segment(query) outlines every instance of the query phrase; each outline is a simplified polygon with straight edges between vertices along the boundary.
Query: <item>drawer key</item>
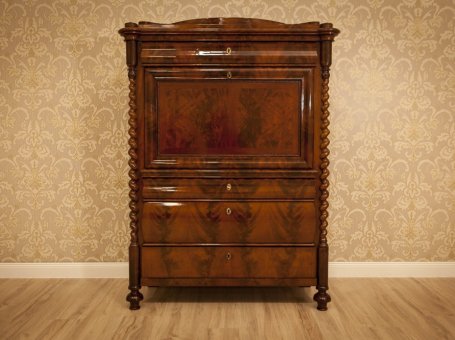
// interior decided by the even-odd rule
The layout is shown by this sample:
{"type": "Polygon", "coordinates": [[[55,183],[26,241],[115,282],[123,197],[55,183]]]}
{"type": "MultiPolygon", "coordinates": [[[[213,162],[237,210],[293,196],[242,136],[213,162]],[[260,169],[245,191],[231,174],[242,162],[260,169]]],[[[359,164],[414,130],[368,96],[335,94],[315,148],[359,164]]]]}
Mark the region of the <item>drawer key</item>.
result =
{"type": "Polygon", "coordinates": [[[229,182],[226,186],[227,191],[229,191],[233,188],[232,187],[230,183],[229,182]]]}
{"type": "Polygon", "coordinates": [[[226,214],[229,215],[232,213],[231,209],[228,207],[226,210],[226,214]]]}

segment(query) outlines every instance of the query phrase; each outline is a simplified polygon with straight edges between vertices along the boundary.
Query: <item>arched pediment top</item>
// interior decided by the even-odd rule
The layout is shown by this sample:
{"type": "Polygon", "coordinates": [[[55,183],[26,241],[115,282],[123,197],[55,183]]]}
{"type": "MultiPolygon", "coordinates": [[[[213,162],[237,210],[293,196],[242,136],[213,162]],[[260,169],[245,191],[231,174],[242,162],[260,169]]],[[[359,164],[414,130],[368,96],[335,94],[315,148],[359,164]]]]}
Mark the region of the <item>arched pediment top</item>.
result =
{"type": "Polygon", "coordinates": [[[246,32],[250,33],[259,32],[294,33],[298,33],[324,35],[336,36],[339,32],[332,24],[315,22],[309,22],[290,24],[269,20],[253,18],[239,18],[235,17],[223,18],[216,17],[214,18],[203,18],[181,21],[173,23],[158,23],[146,21],[141,21],[137,23],[127,23],[124,28],[120,31],[121,34],[134,33],[142,33],[144,34],[158,32],[186,32],[190,31],[194,33],[210,33],[216,32],[220,33],[239,32],[246,32]]]}

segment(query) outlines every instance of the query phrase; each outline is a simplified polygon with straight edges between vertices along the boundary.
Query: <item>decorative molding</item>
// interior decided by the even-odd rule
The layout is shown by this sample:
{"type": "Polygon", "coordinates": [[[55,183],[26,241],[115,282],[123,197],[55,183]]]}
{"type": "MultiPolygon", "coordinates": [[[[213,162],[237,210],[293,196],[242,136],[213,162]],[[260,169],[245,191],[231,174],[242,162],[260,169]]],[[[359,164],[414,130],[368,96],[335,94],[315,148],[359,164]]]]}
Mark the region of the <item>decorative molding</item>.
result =
{"type": "MultiPolygon", "coordinates": [[[[85,263],[0,263],[0,278],[128,278],[128,262],[87,262],[85,263]]],[[[331,278],[370,277],[427,277],[431,278],[440,277],[448,277],[455,278],[455,262],[329,262],[329,274],[331,278]]]]}

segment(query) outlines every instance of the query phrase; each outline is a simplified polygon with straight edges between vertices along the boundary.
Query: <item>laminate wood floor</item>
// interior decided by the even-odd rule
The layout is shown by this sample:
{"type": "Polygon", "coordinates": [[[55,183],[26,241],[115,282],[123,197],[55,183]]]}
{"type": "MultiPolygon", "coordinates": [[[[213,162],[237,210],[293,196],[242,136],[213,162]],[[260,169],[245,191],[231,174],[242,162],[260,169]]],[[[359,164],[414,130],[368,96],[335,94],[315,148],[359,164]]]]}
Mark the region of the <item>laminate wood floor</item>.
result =
{"type": "Polygon", "coordinates": [[[2,279],[0,283],[0,339],[186,339],[191,340],[208,339],[212,340],[223,339],[268,339],[272,340],[287,339],[455,339],[455,279],[332,279],[330,292],[333,299],[327,312],[318,312],[312,299],[314,288],[142,288],[145,298],[139,311],[130,311],[125,300],[127,280],[121,279],[25,279],[2,279]]]}

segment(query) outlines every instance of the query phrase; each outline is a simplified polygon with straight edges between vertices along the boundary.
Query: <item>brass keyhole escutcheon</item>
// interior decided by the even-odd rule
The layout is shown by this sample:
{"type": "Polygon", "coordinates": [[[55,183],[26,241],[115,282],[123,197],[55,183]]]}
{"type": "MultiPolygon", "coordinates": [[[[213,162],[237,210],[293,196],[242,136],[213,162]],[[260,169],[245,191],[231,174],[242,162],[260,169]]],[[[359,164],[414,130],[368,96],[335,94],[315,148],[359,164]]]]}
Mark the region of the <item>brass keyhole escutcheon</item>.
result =
{"type": "Polygon", "coordinates": [[[225,256],[226,260],[229,261],[231,260],[232,256],[230,252],[227,252],[225,256]]]}
{"type": "Polygon", "coordinates": [[[227,78],[230,79],[232,78],[232,74],[229,70],[229,72],[227,72],[227,78]]]}
{"type": "Polygon", "coordinates": [[[226,209],[226,214],[229,215],[232,213],[231,209],[229,208],[226,209]]]}
{"type": "Polygon", "coordinates": [[[229,191],[233,188],[232,187],[230,183],[229,182],[226,186],[227,191],[229,191]]]}
{"type": "Polygon", "coordinates": [[[229,46],[226,50],[226,54],[230,55],[232,51],[230,47],[229,46]]]}

